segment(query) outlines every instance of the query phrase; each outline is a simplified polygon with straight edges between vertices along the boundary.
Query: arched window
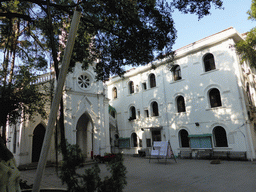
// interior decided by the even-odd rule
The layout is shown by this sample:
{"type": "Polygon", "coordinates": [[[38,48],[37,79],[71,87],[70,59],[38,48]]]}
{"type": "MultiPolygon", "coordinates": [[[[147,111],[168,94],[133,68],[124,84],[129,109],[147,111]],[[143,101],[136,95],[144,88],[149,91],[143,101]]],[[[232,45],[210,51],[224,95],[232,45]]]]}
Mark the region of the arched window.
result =
{"type": "Polygon", "coordinates": [[[250,89],[249,83],[247,81],[246,86],[246,90],[249,104],[252,104],[251,94],[250,89]]]}
{"type": "Polygon", "coordinates": [[[133,81],[131,81],[128,83],[129,87],[129,92],[130,94],[134,93],[134,85],[133,81]]]}
{"type": "Polygon", "coordinates": [[[215,64],[214,58],[213,54],[209,53],[205,55],[203,60],[204,62],[205,72],[216,69],[215,64]]]}
{"type": "Polygon", "coordinates": [[[185,130],[183,129],[179,131],[179,137],[180,143],[180,147],[184,148],[188,148],[189,147],[189,143],[188,132],[185,130]]]}
{"type": "Polygon", "coordinates": [[[132,147],[138,147],[137,134],[136,133],[132,133],[131,135],[131,139],[132,147]]]}
{"type": "Polygon", "coordinates": [[[134,106],[131,106],[130,109],[130,116],[129,120],[133,120],[136,119],[136,110],[134,106]]]}
{"type": "Polygon", "coordinates": [[[115,86],[112,90],[112,96],[114,99],[117,98],[117,88],[115,86]]]}
{"type": "Polygon", "coordinates": [[[154,102],[151,103],[152,112],[152,116],[159,116],[158,103],[154,101],[154,102]]]}
{"type": "Polygon", "coordinates": [[[173,80],[176,81],[182,79],[181,74],[181,69],[179,65],[174,65],[171,70],[173,74],[173,80]]]}
{"type": "Polygon", "coordinates": [[[156,83],[155,74],[153,74],[153,73],[149,75],[149,82],[150,80],[149,84],[150,82],[150,88],[156,87],[156,83]]]}
{"type": "Polygon", "coordinates": [[[222,106],[220,93],[218,89],[214,88],[210,90],[209,93],[209,97],[211,108],[222,106]]]}
{"type": "Polygon", "coordinates": [[[182,96],[178,96],[176,101],[177,103],[177,111],[180,112],[185,112],[186,111],[184,97],[182,96]]]}
{"type": "Polygon", "coordinates": [[[213,134],[215,142],[215,147],[228,147],[226,132],[224,128],[220,126],[218,126],[213,129],[213,134]]]}

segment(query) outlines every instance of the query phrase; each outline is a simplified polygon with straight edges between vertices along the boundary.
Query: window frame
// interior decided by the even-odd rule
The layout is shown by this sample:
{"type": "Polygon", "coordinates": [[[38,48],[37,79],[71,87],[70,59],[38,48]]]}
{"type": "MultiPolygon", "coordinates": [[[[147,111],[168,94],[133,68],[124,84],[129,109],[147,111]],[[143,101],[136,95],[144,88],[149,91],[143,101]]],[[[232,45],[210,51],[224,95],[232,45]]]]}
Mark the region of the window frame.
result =
{"type": "Polygon", "coordinates": [[[221,95],[219,89],[215,88],[213,88],[209,90],[208,93],[209,103],[211,108],[221,107],[222,105],[221,95]],[[214,94],[211,92],[216,91],[214,90],[219,91],[214,94]]]}
{"type": "Polygon", "coordinates": [[[156,87],[156,77],[154,73],[151,73],[149,76],[149,87],[152,88],[156,87]]]}
{"type": "Polygon", "coordinates": [[[128,85],[129,89],[129,94],[133,94],[135,90],[134,89],[134,82],[133,81],[129,81],[128,85]]]}
{"type": "Polygon", "coordinates": [[[178,134],[179,136],[179,140],[180,148],[189,148],[190,147],[190,143],[188,135],[189,135],[187,130],[183,129],[181,129],[178,134]],[[186,136],[181,134],[183,133],[181,132],[185,132],[188,134],[186,136]],[[184,142],[185,144],[189,144],[184,146],[183,146],[184,142]],[[185,142],[183,138],[186,137],[185,140],[185,142]]]}
{"type": "Polygon", "coordinates": [[[178,113],[185,112],[186,112],[185,98],[181,95],[180,95],[176,97],[176,103],[177,111],[178,113]],[[179,99],[182,98],[182,102],[181,100],[182,104],[182,107],[179,102],[180,102],[179,99]]]}
{"type": "Polygon", "coordinates": [[[180,65],[175,65],[175,67],[174,65],[172,69],[173,81],[177,81],[182,79],[181,70],[181,69],[180,65]]]}
{"type": "Polygon", "coordinates": [[[138,137],[136,133],[134,131],[131,135],[131,142],[132,146],[130,147],[138,147],[139,145],[138,141],[138,137]]]}
{"type": "Polygon", "coordinates": [[[129,109],[129,113],[130,111],[129,116],[129,120],[135,120],[136,118],[136,110],[135,106],[131,106],[129,109]]]}
{"type": "Polygon", "coordinates": [[[146,109],[144,111],[145,118],[149,118],[149,111],[150,110],[146,109]]]}
{"type": "Polygon", "coordinates": [[[112,92],[112,98],[115,99],[117,98],[117,88],[115,87],[113,87],[112,92]]]}
{"type": "Polygon", "coordinates": [[[151,103],[151,107],[152,117],[156,117],[159,116],[159,107],[157,102],[156,101],[152,101],[151,103]],[[155,104],[157,105],[154,105],[155,104]]]}
{"type": "Polygon", "coordinates": [[[228,147],[228,142],[226,129],[221,126],[215,126],[213,129],[212,133],[214,141],[214,147],[228,147]],[[220,133],[217,134],[218,137],[216,137],[216,131],[217,128],[221,128],[223,130],[219,130],[220,133]]]}
{"type": "Polygon", "coordinates": [[[216,65],[214,55],[212,53],[208,53],[206,54],[205,54],[203,58],[204,72],[208,72],[216,69],[216,65]],[[211,57],[209,58],[206,57],[211,57]]]}

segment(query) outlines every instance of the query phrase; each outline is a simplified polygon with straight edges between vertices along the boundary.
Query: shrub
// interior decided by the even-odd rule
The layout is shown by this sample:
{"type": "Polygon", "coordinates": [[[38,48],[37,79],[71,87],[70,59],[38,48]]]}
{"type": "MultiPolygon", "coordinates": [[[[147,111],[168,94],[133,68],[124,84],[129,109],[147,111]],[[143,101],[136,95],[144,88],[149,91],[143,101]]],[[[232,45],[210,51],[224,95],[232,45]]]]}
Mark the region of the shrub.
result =
{"type": "Polygon", "coordinates": [[[60,179],[61,177],[62,182],[67,184],[69,192],[122,192],[126,184],[127,184],[126,179],[126,168],[123,164],[123,158],[122,154],[115,154],[114,158],[113,158],[106,164],[111,174],[111,177],[105,177],[102,181],[99,175],[101,170],[96,162],[93,167],[89,169],[85,169],[84,174],[78,174],[76,171],[77,168],[81,166],[84,161],[81,151],[77,145],[73,145],[67,144],[67,161],[63,162],[61,168],[60,179]]]}

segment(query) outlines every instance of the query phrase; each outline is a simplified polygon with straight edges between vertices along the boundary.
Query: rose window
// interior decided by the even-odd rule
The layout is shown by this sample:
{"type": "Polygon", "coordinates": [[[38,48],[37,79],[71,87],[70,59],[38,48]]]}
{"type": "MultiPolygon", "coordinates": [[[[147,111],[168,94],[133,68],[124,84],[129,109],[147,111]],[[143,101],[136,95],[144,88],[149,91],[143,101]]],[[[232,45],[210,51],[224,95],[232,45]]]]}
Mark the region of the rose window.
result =
{"type": "Polygon", "coordinates": [[[78,83],[80,87],[81,88],[85,89],[89,87],[90,85],[90,80],[88,76],[84,75],[80,75],[78,78],[78,83]]]}

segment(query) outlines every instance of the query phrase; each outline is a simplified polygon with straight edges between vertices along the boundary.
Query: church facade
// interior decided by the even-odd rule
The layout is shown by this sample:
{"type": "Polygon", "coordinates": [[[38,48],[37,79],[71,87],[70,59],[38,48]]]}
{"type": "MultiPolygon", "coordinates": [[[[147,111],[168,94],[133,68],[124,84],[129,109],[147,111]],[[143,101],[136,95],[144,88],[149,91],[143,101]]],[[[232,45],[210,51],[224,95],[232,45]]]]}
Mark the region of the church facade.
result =
{"type": "MultiPolygon", "coordinates": [[[[72,73],[68,73],[65,84],[63,93],[64,107],[64,114],[65,134],[67,141],[71,144],[78,144],[80,147],[84,156],[90,158],[94,155],[103,155],[110,152],[109,123],[109,117],[108,113],[109,109],[109,101],[105,94],[106,90],[102,82],[97,82],[94,77],[95,77],[94,71],[92,67],[87,70],[82,70],[81,66],[78,62],[72,73]]],[[[8,127],[7,134],[8,139],[7,146],[13,153],[18,165],[21,165],[39,161],[40,154],[43,143],[44,136],[48,119],[42,119],[40,115],[35,115],[33,120],[20,121],[20,123],[8,127]]],[[[48,161],[54,162],[56,157],[55,144],[55,135],[53,135],[50,150],[48,157],[48,161]]],[[[50,73],[41,76],[36,83],[49,86],[52,78],[50,73]]],[[[49,115],[50,109],[50,100],[46,105],[46,110],[49,115]]],[[[59,132],[58,134],[59,141],[60,139],[59,132]]]]}
{"type": "MultiPolygon", "coordinates": [[[[65,119],[65,134],[69,143],[79,145],[84,155],[89,158],[93,155],[103,155],[110,152],[121,152],[125,154],[138,154],[141,150],[149,155],[154,141],[169,141],[176,156],[188,153],[195,157],[202,151],[207,151],[227,153],[244,153],[247,159],[255,159],[256,139],[256,96],[255,85],[256,77],[255,69],[250,68],[247,63],[240,64],[240,59],[234,47],[235,43],[245,38],[232,27],[176,50],[174,62],[167,57],[154,61],[148,65],[129,70],[121,77],[115,76],[105,83],[96,81],[93,66],[86,70],[82,70],[81,65],[77,64],[73,72],[68,74],[63,92],[65,119]]],[[[44,120],[39,116],[35,116],[34,121],[28,121],[9,127],[7,132],[8,142],[7,146],[13,153],[19,165],[38,161],[42,145],[43,137],[48,120],[44,120]]],[[[48,160],[55,161],[54,136],[48,160]]],[[[41,76],[41,83],[49,82],[50,77],[49,73],[41,76]]]]}

